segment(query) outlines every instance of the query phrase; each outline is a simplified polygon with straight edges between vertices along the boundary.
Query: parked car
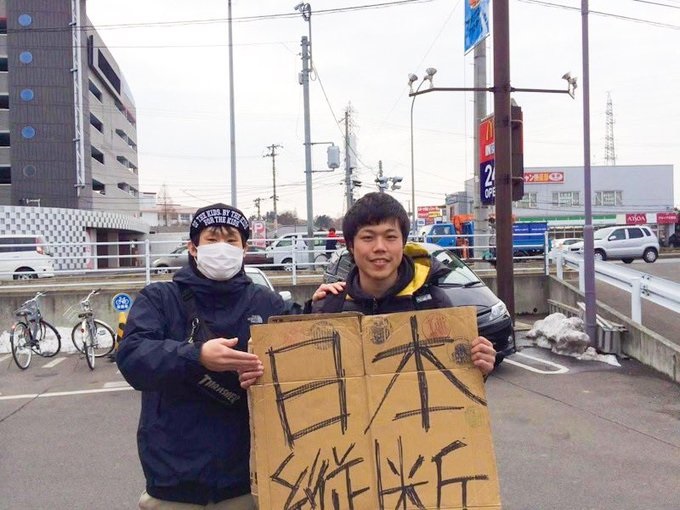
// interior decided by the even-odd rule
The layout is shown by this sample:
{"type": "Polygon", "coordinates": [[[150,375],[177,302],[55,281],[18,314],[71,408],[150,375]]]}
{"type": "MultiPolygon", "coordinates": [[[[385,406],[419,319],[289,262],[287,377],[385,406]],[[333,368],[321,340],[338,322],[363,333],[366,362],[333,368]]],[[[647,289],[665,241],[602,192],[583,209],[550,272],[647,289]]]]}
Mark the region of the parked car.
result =
{"type": "MultiPolygon", "coordinates": [[[[659,240],[649,227],[636,225],[637,226],[618,226],[601,228],[594,232],[594,260],[621,260],[625,263],[632,263],[634,259],[642,259],[648,263],[654,263],[658,257],[659,249],[659,240]]],[[[571,249],[583,254],[583,241],[572,245],[571,249]]]]}
{"type": "Polygon", "coordinates": [[[565,252],[572,251],[578,251],[576,250],[572,250],[572,246],[580,242],[584,242],[582,238],[564,238],[560,239],[556,239],[552,241],[552,249],[561,251],[565,252]]]}
{"type": "MultiPolygon", "coordinates": [[[[162,274],[171,272],[188,265],[188,248],[185,243],[175,249],[168,255],[161,256],[153,260],[151,264],[157,274],[162,274]]],[[[249,245],[244,258],[244,265],[265,265],[271,263],[264,248],[249,245]]]]}
{"type": "MultiPolygon", "coordinates": [[[[427,243],[417,243],[442,263],[453,270],[438,281],[439,285],[447,294],[452,302],[453,306],[475,306],[477,310],[477,321],[479,334],[489,339],[493,344],[497,352],[496,365],[515,350],[512,321],[505,305],[463,261],[451,250],[438,245],[427,243]]],[[[339,249],[332,255],[324,274],[324,282],[328,283],[340,281],[344,281],[347,275],[354,264],[348,249],[339,249]]]]}
{"type": "MultiPolygon", "coordinates": [[[[276,267],[281,267],[287,271],[291,271],[293,267],[293,261],[296,260],[296,269],[304,269],[310,267],[308,256],[309,251],[306,240],[307,236],[307,232],[295,232],[282,235],[276,239],[266,248],[268,256],[276,267]]],[[[325,265],[329,259],[329,255],[325,249],[326,241],[328,238],[328,232],[324,231],[314,232],[314,244],[312,261],[314,267],[325,265]]],[[[344,246],[344,238],[341,231],[336,232],[338,246],[344,246]]]]}
{"type": "Polygon", "coordinates": [[[51,250],[44,237],[40,235],[18,235],[0,235],[0,279],[7,280],[21,280],[48,277],[54,276],[54,261],[51,250]]]}
{"type": "MultiPolygon", "coordinates": [[[[276,291],[273,285],[266,275],[258,268],[246,265],[245,270],[246,275],[252,280],[254,284],[263,286],[276,293],[276,291]]],[[[293,301],[291,291],[278,291],[278,293],[283,299],[286,309],[286,313],[291,314],[298,314],[302,313],[302,306],[299,304],[293,301]]]]}

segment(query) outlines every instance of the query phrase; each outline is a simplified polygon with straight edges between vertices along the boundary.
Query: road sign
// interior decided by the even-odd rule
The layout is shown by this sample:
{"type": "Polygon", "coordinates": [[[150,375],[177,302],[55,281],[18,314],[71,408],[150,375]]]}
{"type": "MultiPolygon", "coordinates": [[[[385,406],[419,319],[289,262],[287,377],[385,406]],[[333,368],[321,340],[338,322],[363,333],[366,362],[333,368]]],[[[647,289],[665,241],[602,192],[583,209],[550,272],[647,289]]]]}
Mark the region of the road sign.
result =
{"type": "Polygon", "coordinates": [[[112,299],[112,304],[115,310],[119,312],[125,312],[129,311],[133,303],[133,299],[128,294],[124,293],[117,293],[112,299]]]}
{"type": "Polygon", "coordinates": [[[263,247],[263,249],[266,245],[266,225],[264,221],[258,220],[254,220],[251,222],[252,238],[252,243],[254,246],[263,247]]]}
{"type": "Polygon", "coordinates": [[[494,116],[489,116],[481,121],[479,127],[479,151],[480,171],[479,175],[480,179],[480,202],[484,205],[493,205],[495,202],[495,147],[494,116]]]}

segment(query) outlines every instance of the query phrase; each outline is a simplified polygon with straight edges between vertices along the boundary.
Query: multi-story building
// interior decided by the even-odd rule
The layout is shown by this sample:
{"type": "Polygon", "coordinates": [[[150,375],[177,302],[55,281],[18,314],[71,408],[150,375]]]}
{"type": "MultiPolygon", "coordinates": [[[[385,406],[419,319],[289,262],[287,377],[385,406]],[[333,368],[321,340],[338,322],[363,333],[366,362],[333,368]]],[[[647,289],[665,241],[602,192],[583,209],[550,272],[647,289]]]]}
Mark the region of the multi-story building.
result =
{"type": "MultiPolygon", "coordinates": [[[[675,231],[678,214],[674,210],[673,165],[618,165],[614,166],[591,166],[591,200],[593,225],[600,226],[622,224],[649,224],[663,242],[675,231]]],[[[513,203],[512,213],[516,221],[546,221],[555,235],[581,236],[585,219],[584,213],[585,195],[584,170],[581,166],[524,168],[524,195],[522,200],[513,203]]],[[[446,200],[447,214],[451,217],[456,214],[474,213],[473,202],[474,193],[480,194],[479,184],[470,179],[465,184],[465,191],[447,195],[446,200]]],[[[490,206],[485,215],[493,214],[494,207],[490,206]]]]}
{"type": "MultiPolygon", "coordinates": [[[[2,227],[8,233],[41,233],[54,243],[96,241],[136,241],[148,231],[148,227],[140,218],[136,120],[134,100],[119,67],[86,16],[85,0],[0,0],[0,208],[13,220],[2,227]]],[[[62,265],[77,267],[78,261],[62,265]]],[[[107,261],[108,265],[120,265],[114,261],[107,261]]]]}

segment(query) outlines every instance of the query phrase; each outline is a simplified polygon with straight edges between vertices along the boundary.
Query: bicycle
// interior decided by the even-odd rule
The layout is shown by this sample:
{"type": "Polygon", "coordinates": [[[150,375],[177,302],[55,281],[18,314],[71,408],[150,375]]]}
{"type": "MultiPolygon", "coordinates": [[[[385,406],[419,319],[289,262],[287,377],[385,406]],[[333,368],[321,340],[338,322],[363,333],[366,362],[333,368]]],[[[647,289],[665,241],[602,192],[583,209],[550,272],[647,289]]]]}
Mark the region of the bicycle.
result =
{"type": "Polygon", "coordinates": [[[100,292],[100,288],[90,292],[87,297],[80,301],[80,305],[81,313],[78,314],[79,321],[73,328],[71,334],[71,338],[75,347],[80,353],[84,354],[89,367],[92,371],[95,366],[95,358],[105,357],[112,352],[115,346],[115,336],[114,332],[110,326],[104,322],[96,318],[92,307],[90,301],[93,296],[100,292]]]}
{"type": "Polygon", "coordinates": [[[46,294],[38,291],[33,298],[24,302],[14,313],[17,319],[11,328],[10,341],[13,358],[18,367],[23,370],[27,369],[34,353],[42,357],[53,357],[61,350],[61,339],[60,335],[54,326],[42,318],[38,303],[38,299],[46,294]]]}

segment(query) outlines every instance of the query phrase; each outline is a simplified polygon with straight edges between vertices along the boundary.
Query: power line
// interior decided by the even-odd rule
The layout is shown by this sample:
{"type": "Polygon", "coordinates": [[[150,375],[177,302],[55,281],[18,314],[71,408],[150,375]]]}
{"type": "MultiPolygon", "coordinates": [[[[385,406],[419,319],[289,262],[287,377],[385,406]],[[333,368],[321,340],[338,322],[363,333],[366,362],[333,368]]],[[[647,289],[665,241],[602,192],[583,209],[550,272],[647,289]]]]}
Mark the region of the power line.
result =
{"type": "MultiPolygon", "coordinates": [[[[228,23],[230,18],[208,18],[204,19],[182,20],[155,22],[97,25],[80,25],[80,30],[94,29],[98,31],[131,28],[162,27],[168,27],[228,23]]],[[[366,10],[390,8],[413,4],[428,3],[435,0],[396,0],[387,2],[318,10],[314,12],[314,16],[346,13],[366,10]]],[[[231,22],[236,23],[243,23],[261,21],[296,18],[300,15],[296,12],[280,13],[238,17],[232,17],[231,22]]],[[[8,29],[8,33],[73,31],[71,26],[64,27],[29,28],[13,29],[8,29]]]]}
{"type": "MultiPolygon", "coordinates": [[[[589,14],[612,18],[654,26],[661,28],[665,28],[675,30],[680,30],[680,25],[676,25],[639,18],[631,16],[627,16],[611,13],[601,11],[589,10],[589,14]]],[[[520,2],[539,5],[548,7],[559,8],[567,10],[580,11],[581,8],[562,4],[558,4],[542,0],[517,0],[520,2]]]]}

